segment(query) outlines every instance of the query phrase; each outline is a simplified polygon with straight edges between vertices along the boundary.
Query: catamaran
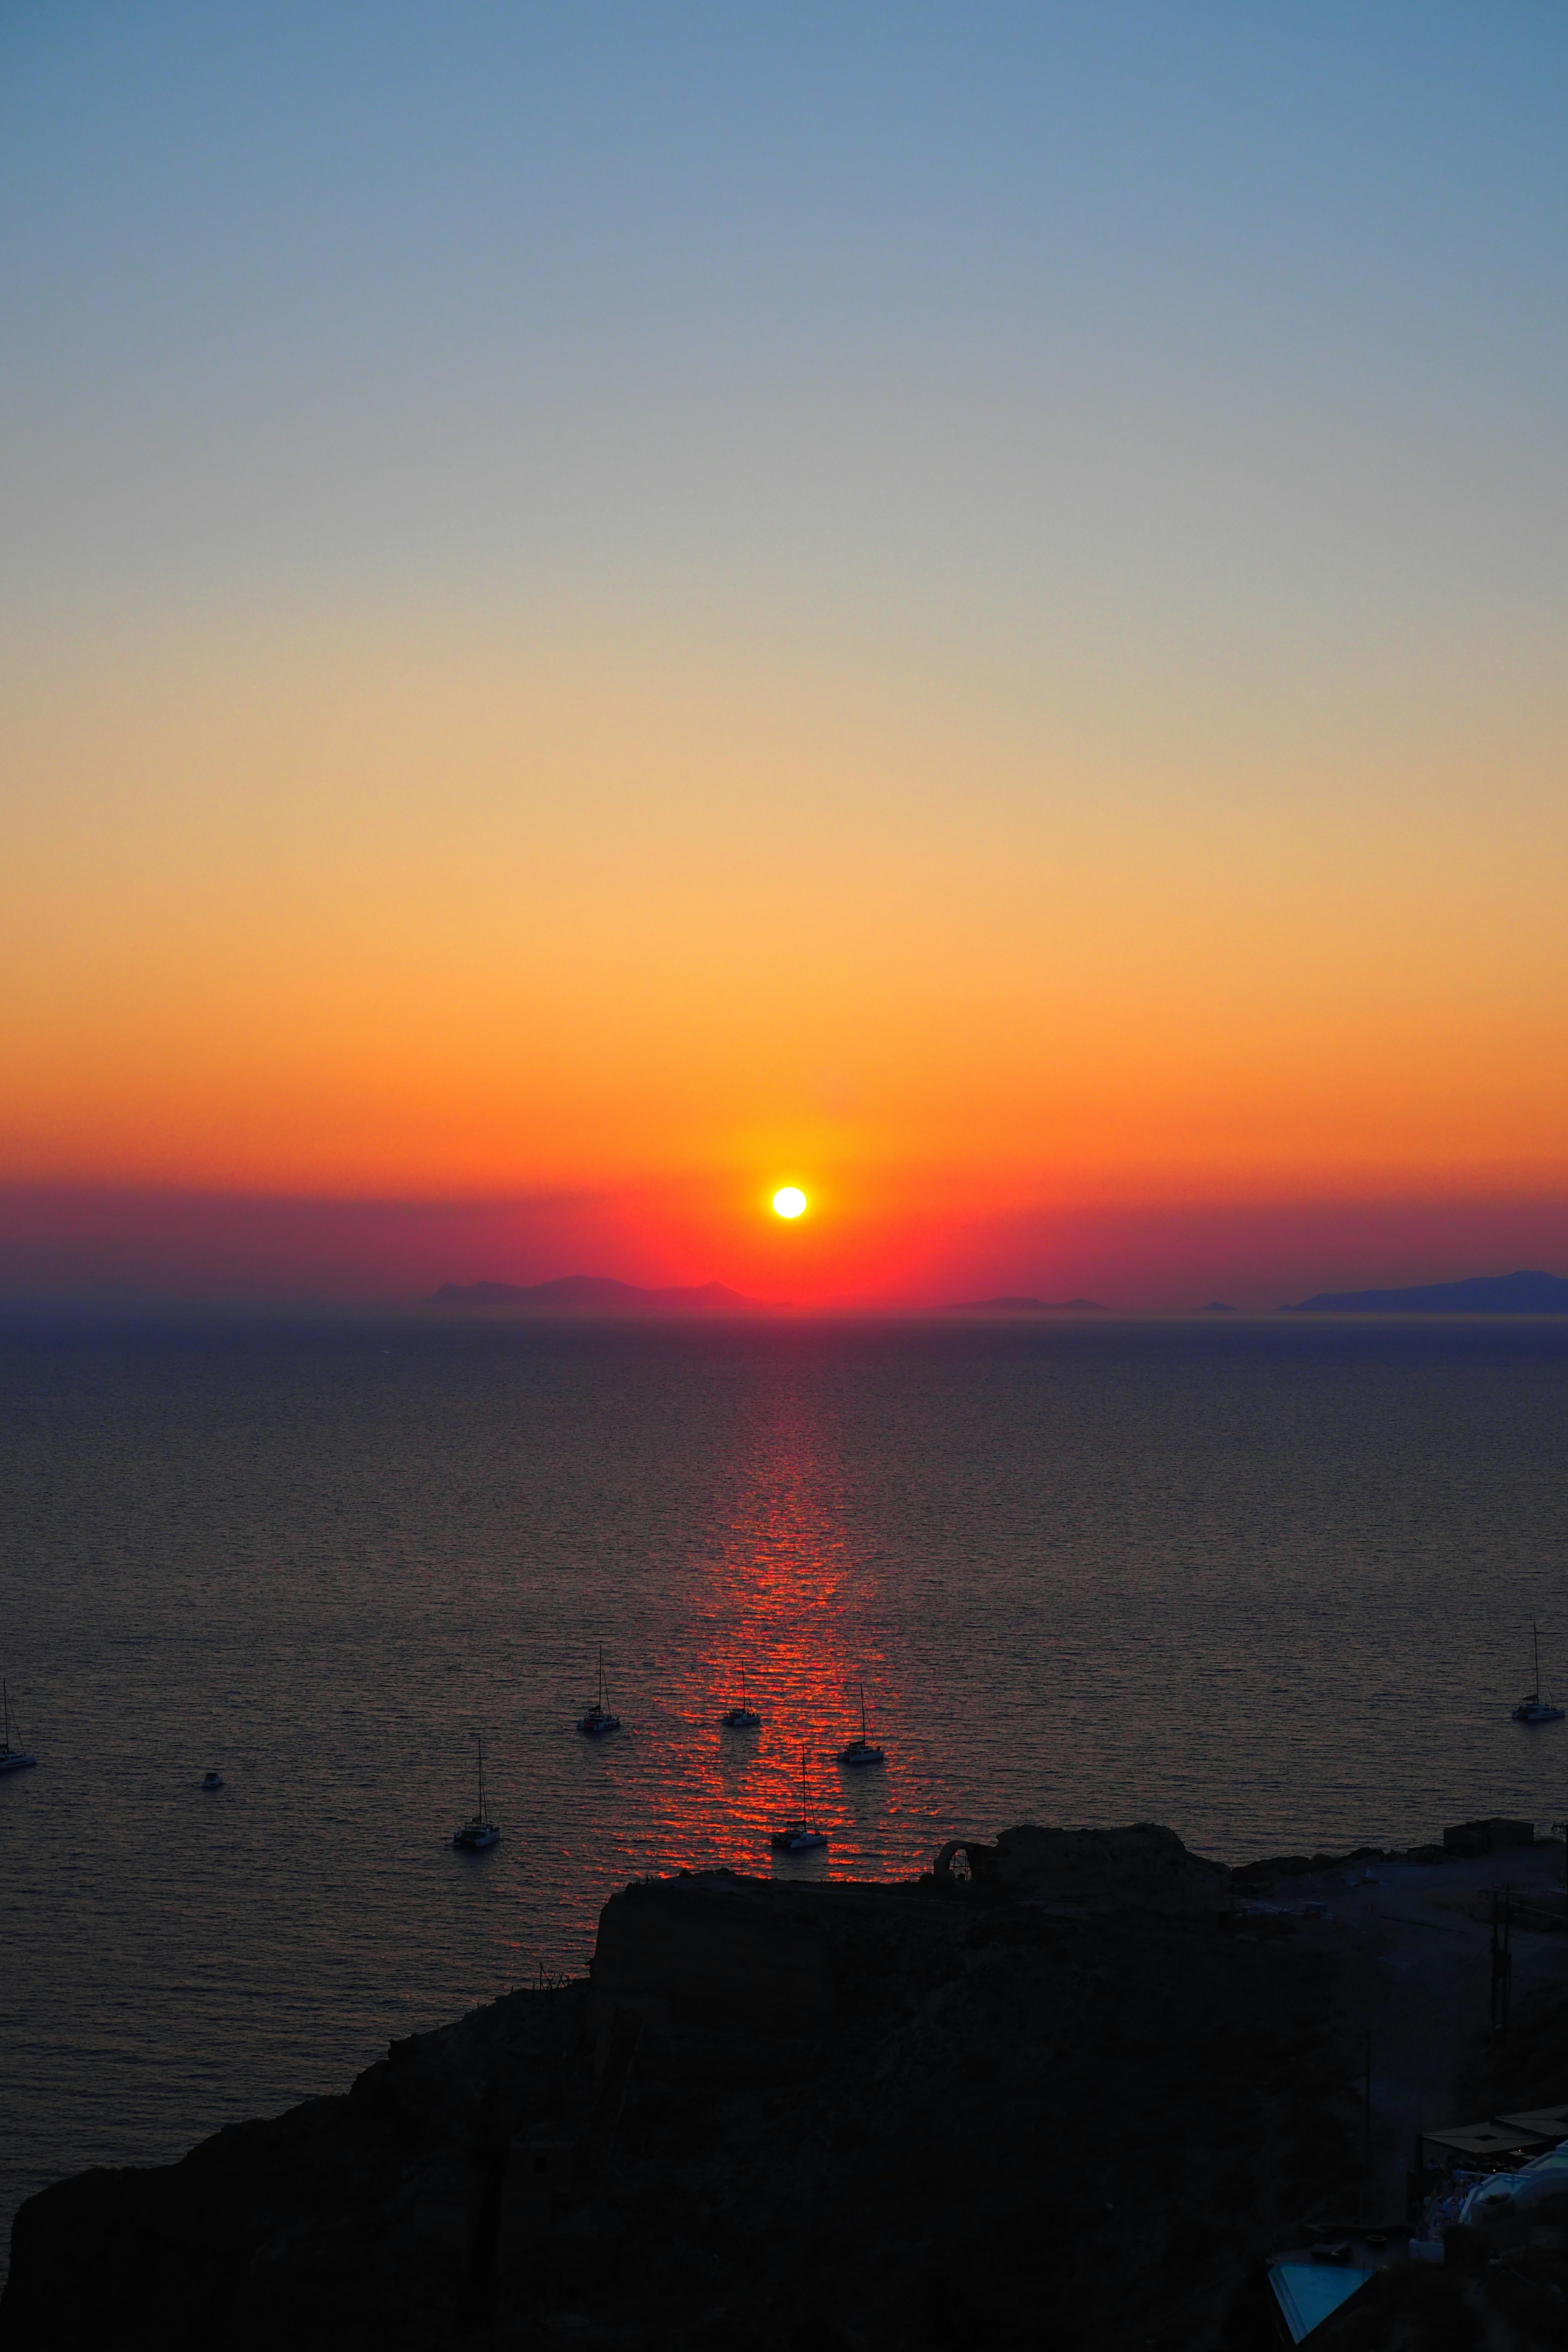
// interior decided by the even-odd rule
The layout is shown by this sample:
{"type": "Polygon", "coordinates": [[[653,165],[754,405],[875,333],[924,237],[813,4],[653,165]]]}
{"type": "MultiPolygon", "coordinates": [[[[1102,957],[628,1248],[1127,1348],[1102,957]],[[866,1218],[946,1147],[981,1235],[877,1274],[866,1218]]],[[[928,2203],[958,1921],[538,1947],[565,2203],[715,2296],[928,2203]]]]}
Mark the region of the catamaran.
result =
{"type": "Polygon", "coordinates": [[[827,1834],[811,1818],[807,1794],[807,1767],[806,1751],[803,1748],[801,1761],[801,1811],[798,1818],[784,1823],[772,1833],[771,1843],[774,1849],[790,1853],[799,1853],[824,1847],[828,1843],[827,1834]]]}
{"type": "Polygon", "coordinates": [[[842,1765],[851,1767],[880,1766],[886,1763],[885,1751],[868,1740],[864,1686],[863,1683],[858,1685],[862,1728],[859,1738],[853,1739],[838,1751],[837,1761],[842,1765]]]}
{"type": "Polygon", "coordinates": [[[477,1811],[454,1832],[452,1842],[455,1848],[465,1851],[480,1851],[497,1843],[500,1834],[499,1827],[489,1815],[486,1803],[483,1769],[482,1735],[477,1734],[479,1755],[479,1802],[477,1811]]]}
{"type": "Polygon", "coordinates": [[[1531,1689],[1511,1712],[1511,1719],[1521,1724],[1535,1725],[1563,1720],[1565,1716],[1564,1708],[1546,1705],[1541,1696],[1538,1629],[1532,1620],[1533,1681],[1531,1689]]]}
{"type": "Polygon", "coordinates": [[[8,1704],[8,1693],[4,1683],[0,1683],[0,1772],[9,1772],[36,1766],[37,1757],[19,1746],[12,1747],[11,1740],[14,1719],[8,1704]]]}
{"type": "Polygon", "coordinates": [[[730,1706],[720,1718],[723,1727],[736,1730],[759,1728],[761,1721],[760,1712],[750,1705],[746,1684],[746,1672],[742,1664],[742,1691],[740,1704],[730,1706]]]}
{"type": "Polygon", "coordinates": [[[608,1691],[603,1666],[603,1651],[599,1650],[595,1700],[578,1721],[577,1728],[585,1738],[597,1738],[620,1731],[622,1719],[611,1710],[608,1691]]]}

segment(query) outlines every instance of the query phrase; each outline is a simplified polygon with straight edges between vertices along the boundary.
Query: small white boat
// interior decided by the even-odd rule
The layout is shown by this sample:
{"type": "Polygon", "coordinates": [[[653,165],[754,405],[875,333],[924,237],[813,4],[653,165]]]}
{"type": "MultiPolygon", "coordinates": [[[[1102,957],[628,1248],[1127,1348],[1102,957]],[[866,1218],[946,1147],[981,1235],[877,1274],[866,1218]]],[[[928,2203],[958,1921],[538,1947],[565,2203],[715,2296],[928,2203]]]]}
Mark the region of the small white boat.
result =
{"type": "Polygon", "coordinates": [[[484,1850],[500,1841],[500,1828],[489,1815],[486,1803],[483,1769],[482,1735],[476,1735],[479,1748],[479,1802],[477,1811],[453,1835],[452,1843],[458,1850],[472,1852],[484,1850]]]}
{"type": "Polygon", "coordinates": [[[862,1725],[861,1734],[858,1738],[853,1739],[838,1751],[837,1761],[841,1765],[853,1768],[885,1765],[885,1750],[868,1740],[864,1687],[863,1683],[858,1685],[862,1725]]]}
{"type": "Polygon", "coordinates": [[[201,1781],[200,1788],[203,1792],[214,1792],[221,1790],[224,1786],[223,1777],[216,1769],[206,1771],[201,1781]]]}
{"type": "Polygon", "coordinates": [[[794,1853],[826,1847],[829,1836],[812,1820],[807,1796],[807,1755],[803,1748],[801,1762],[801,1811],[798,1818],[784,1823],[772,1833],[771,1844],[773,1849],[794,1853]]]}
{"type": "Polygon", "coordinates": [[[621,1717],[611,1710],[608,1691],[603,1666],[603,1653],[601,1647],[599,1654],[596,1686],[595,1701],[579,1720],[576,1727],[581,1734],[591,1738],[600,1738],[619,1731],[621,1727],[621,1717]]]}
{"type": "Polygon", "coordinates": [[[723,1727],[734,1730],[754,1729],[760,1727],[761,1718],[760,1712],[750,1706],[747,1689],[745,1669],[742,1665],[741,1699],[739,1704],[732,1706],[722,1714],[721,1721],[723,1727]]]}
{"type": "Polygon", "coordinates": [[[1566,1712],[1563,1708],[1551,1706],[1543,1701],[1541,1695],[1538,1628],[1532,1621],[1533,1686],[1511,1712],[1511,1719],[1521,1724],[1536,1725],[1564,1720],[1566,1712]]]}
{"type": "Polygon", "coordinates": [[[12,1745],[13,1717],[8,1704],[8,1692],[4,1683],[0,1683],[0,1772],[10,1772],[37,1766],[37,1757],[21,1747],[12,1745]]]}

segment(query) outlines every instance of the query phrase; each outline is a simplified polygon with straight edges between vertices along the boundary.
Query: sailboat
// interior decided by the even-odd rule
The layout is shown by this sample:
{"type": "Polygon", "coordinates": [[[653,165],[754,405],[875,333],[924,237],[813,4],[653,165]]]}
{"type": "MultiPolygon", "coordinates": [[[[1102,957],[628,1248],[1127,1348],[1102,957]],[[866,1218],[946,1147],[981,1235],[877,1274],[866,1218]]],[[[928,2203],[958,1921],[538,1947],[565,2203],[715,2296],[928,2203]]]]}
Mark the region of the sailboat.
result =
{"type": "Polygon", "coordinates": [[[884,1750],[868,1740],[864,1686],[863,1683],[858,1685],[862,1727],[860,1737],[850,1741],[838,1751],[837,1761],[842,1765],[851,1767],[881,1766],[886,1762],[884,1750]]]}
{"type": "Polygon", "coordinates": [[[812,1821],[807,1798],[807,1767],[806,1751],[803,1748],[801,1761],[801,1811],[798,1818],[784,1823],[772,1833],[771,1843],[773,1849],[793,1853],[799,1853],[824,1847],[828,1843],[827,1833],[812,1821]]]}
{"type": "Polygon", "coordinates": [[[1538,1725],[1564,1719],[1565,1709],[1544,1704],[1541,1696],[1538,1630],[1532,1620],[1533,1681],[1531,1689],[1511,1712],[1511,1719],[1521,1724],[1538,1725]]]}
{"type": "Polygon", "coordinates": [[[8,1772],[37,1766],[36,1755],[10,1743],[14,1719],[8,1704],[8,1693],[4,1683],[0,1683],[0,1772],[8,1772]]]}
{"type": "Polygon", "coordinates": [[[499,1827],[489,1815],[486,1803],[483,1768],[482,1735],[477,1734],[479,1756],[479,1801],[477,1811],[454,1832],[452,1843],[455,1848],[465,1851],[480,1851],[497,1843],[500,1834],[499,1827]]]}
{"type": "Polygon", "coordinates": [[[621,1729],[621,1718],[611,1710],[603,1664],[602,1646],[599,1652],[596,1686],[595,1701],[577,1722],[577,1729],[586,1738],[600,1738],[621,1729]]]}
{"type": "Polygon", "coordinates": [[[747,1691],[745,1667],[742,1667],[742,1691],[740,1704],[730,1706],[720,1718],[723,1727],[737,1730],[759,1728],[761,1721],[760,1712],[751,1706],[747,1691]]]}

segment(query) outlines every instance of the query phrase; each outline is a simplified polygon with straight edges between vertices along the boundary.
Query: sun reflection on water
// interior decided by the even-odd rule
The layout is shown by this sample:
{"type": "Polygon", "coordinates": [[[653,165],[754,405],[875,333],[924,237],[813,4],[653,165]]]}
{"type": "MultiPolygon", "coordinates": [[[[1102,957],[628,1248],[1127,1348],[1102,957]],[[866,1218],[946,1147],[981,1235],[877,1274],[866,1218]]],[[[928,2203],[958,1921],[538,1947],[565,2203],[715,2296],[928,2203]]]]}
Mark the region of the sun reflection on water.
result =
{"type": "Polygon", "coordinates": [[[737,1504],[691,1593],[692,1654],[677,1704],[689,1735],[689,1775],[683,1794],[689,1841],[706,1853],[723,1849],[752,1870],[769,1861],[779,1875],[824,1874],[850,1866],[862,1832],[883,1815],[889,1803],[889,1767],[857,1770],[836,1764],[837,1752],[860,1727],[858,1687],[864,1682],[873,1730],[898,1711],[883,1646],[858,1622],[859,1566],[851,1550],[842,1503],[843,1480],[829,1433],[792,1399],[780,1397],[772,1425],[753,1446],[739,1486],[737,1504]],[[769,1836],[781,1822],[801,1812],[803,1757],[805,1811],[831,1837],[828,1848],[796,1856],[771,1849],[769,1836]],[[763,1717],[754,1730],[725,1729],[719,1719],[740,1697],[743,1674],[748,1701],[763,1717]]]}

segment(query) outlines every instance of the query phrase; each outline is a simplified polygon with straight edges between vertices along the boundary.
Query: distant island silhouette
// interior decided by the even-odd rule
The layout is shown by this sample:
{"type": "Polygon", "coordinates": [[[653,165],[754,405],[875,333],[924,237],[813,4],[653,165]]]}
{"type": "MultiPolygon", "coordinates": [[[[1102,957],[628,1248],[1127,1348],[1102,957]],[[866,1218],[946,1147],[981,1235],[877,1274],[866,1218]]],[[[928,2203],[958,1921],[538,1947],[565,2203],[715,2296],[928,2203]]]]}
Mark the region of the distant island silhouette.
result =
{"type": "Polygon", "coordinates": [[[1090,1311],[1104,1312],[1099,1302],[1081,1297],[1058,1301],[1048,1301],[1031,1297],[999,1296],[984,1299],[949,1303],[942,1311],[955,1313],[1053,1313],[1090,1311]]]}
{"type": "Polygon", "coordinates": [[[1279,1307],[1280,1312],[1521,1314],[1568,1313],[1568,1279],[1541,1271],[1521,1270],[1506,1276],[1475,1277],[1455,1282],[1317,1296],[1279,1307]]]}
{"type": "Polygon", "coordinates": [[[788,1302],[755,1300],[715,1281],[695,1287],[645,1288],[609,1277],[576,1274],[526,1286],[486,1280],[466,1285],[447,1282],[422,1302],[427,1306],[465,1308],[500,1308],[630,1314],[701,1315],[772,1313],[787,1306],[788,1302]]]}

